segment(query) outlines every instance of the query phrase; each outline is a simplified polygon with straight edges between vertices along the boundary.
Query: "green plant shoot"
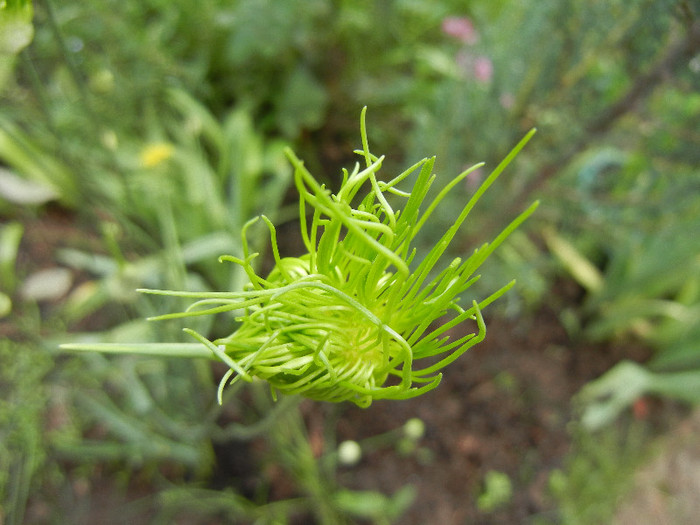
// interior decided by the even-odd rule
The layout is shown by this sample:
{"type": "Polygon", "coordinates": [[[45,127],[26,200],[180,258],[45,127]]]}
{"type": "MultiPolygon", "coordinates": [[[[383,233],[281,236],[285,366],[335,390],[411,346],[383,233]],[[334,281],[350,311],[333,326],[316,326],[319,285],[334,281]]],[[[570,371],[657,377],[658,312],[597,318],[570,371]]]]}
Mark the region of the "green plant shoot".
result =
{"type": "MultiPolygon", "coordinates": [[[[266,278],[257,273],[252,262],[259,254],[250,252],[246,233],[257,217],[242,227],[242,256],[221,256],[220,261],[240,265],[250,280],[244,290],[229,292],[186,292],[159,290],[140,290],[145,293],[198,299],[184,312],[168,314],[153,319],[165,319],[235,312],[240,325],[231,336],[212,341],[189,329],[184,329],[203,345],[201,349],[230,366],[219,386],[219,402],[225,384],[259,378],[269,382],[273,393],[298,394],[312,399],[333,402],[350,401],[367,408],[375,399],[409,399],[434,389],[442,378],[441,370],[485,338],[486,329],[481,310],[513,286],[514,280],[480,302],[460,307],[460,295],[480,277],[474,273],[494,250],[538,207],[535,201],[492,241],[479,247],[467,259],[456,258],[438,272],[436,268],[459,229],[479,199],[533,135],[531,130],[483,182],[454,222],[419,263],[412,243],[445,196],[482,164],[478,164],[458,175],[427,204],[426,197],[435,177],[432,173],[435,157],[423,159],[386,183],[377,177],[385,159],[369,152],[365,121],[366,108],[361,112],[362,166],[358,162],[351,173],[344,169],[340,190],[335,194],[317,181],[290,149],[286,153],[294,169],[294,181],[299,194],[299,214],[301,234],[307,253],[299,257],[280,257],[275,227],[267,217],[261,217],[268,227],[275,266],[266,278]],[[476,331],[452,340],[446,332],[469,319],[476,322],[476,331]],[[418,170],[417,179],[410,193],[399,189],[399,183],[418,170]],[[389,196],[405,201],[401,210],[391,205],[389,196]]],[[[128,348],[91,345],[90,349],[168,354],[166,349],[128,348]]],[[[196,355],[189,347],[178,355],[196,355]]],[[[76,350],[82,345],[65,345],[76,350]]]]}

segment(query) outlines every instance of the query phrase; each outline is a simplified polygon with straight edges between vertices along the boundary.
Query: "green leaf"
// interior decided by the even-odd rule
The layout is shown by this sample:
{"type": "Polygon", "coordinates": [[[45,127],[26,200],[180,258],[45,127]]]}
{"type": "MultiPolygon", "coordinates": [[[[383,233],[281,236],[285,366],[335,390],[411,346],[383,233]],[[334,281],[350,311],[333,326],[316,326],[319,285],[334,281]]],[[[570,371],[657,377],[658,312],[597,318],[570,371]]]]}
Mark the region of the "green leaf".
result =
{"type": "Polygon", "coordinates": [[[639,364],[628,361],[623,361],[611,369],[600,378],[586,385],[577,396],[577,401],[584,404],[584,412],[582,418],[582,423],[588,430],[596,430],[610,423],[626,408],[648,391],[652,382],[651,373],[639,364]]]}
{"type": "Polygon", "coordinates": [[[11,222],[0,226],[0,288],[3,292],[13,293],[17,283],[16,264],[20,243],[24,232],[24,228],[22,224],[18,222],[11,222]]]}
{"type": "Polygon", "coordinates": [[[0,197],[10,202],[21,205],[40,205],[50,201],[56,199],[58,195],[52,188],[44,183],[25,179],[6,169],[0,167],[0,197]]]}
{"type": "Polygon", "coordinates": [[[490,471],[486,473],[484,484],[484,489],[482,493],[478,498],[477,503],[479,510],[486,512],[492,512],[505,505],[512,499],[512,484],[508,475],[504,473],[496,471],[490,471]]]}
{"type": "Polygon", "coordinates": [[[576,281],[588,291],[594,293],[600,291],[603,286],[603,276],[599,270],[569,242],[552,230],[548,229],[542,231],[549,249],[557,258],[576,281]]]}
{"type": "Polygon", "coordinates": [[[379,519],[383,517],[387,517],[397,519],[411,504],[415,497],[415,489],[411,486],[406,486],[398,490],[394,495],[390,497],[375,491],[364,491],[342,490],[337,491],[334,495],[334,502],[337,507],[343,511],[360,518],[379,519]]]}
{"type": "Polygon", "coordinates": [[[31,42],[34,33],[31,21],[33,12],[31,0],[6,0],[0,4],[0,92],[12,71],[16,55],[31,42]]]}
{"type": "Polygon", "coordinates": [[[690,371],[665,374],[651,374],[649,377],[650,382],[648,390],[652,393],[670,397],[680,400],[692,403],[696,403],[700,402],[700,369],[690,371]]]}
{"type": "Polygon", "coordinates": [[[584,403],[584,412],[582,418],[583,425],[590,430],[596,430],[610,423],[625,409],[641,396],[649,394],[671,397],[675,399],[692,403],[700,403],[700,369],[673,373],[654,373],[640,365],[629,361],[624,361],[615,366],[600,378],[586,385],[579,394],[577,401],[584,403]]]}

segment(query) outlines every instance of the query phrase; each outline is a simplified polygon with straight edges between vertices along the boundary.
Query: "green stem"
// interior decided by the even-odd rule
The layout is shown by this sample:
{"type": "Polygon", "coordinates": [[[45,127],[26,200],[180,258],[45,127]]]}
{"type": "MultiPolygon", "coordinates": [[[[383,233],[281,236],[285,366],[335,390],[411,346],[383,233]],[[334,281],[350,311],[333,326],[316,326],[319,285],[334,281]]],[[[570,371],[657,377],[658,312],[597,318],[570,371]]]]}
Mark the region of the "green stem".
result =
{"type": "Polygon", "coordinates": [[[210,350],[200,343],[95,343],[75,343],[63,344],[58,347],[62,350],[84,352],[96,352],[116,354],[143,355],[161,357],[196,358],[203,358],[214,359],[215,357],[210,350]]]}

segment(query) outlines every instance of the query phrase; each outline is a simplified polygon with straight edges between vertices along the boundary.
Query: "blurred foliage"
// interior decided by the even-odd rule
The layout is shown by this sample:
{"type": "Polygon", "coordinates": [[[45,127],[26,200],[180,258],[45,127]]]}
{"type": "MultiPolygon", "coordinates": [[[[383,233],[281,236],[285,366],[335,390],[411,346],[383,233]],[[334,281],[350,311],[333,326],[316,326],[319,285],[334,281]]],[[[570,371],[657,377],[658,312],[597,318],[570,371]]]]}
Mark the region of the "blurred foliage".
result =
{"type": "Polygon", "coordinates": [[[653,452],[649,442],[651,432],[648,424],[636,421],[625,421],[619,428],[610,427],[593,434],[576,424],[572,432],[573,437],[572,452],[562,468],[553,470],[549,479],[549,492],[558,500],[557,518],[551,520],[543,517],[534,522],[543,525],[553,523],[564,523],[568,525],[592,525],[611,522],[620,499],[633,488],[634,480],[634,472],[653,452]]]}
{"type": "Polygon", "coordinates": [[[17,54],[32,41],[33,33],[33,27],[31,22],[33,13],[31,0],[6,0],[0,6],[0,93],[12,72],[17,54]]]}
{"type": "Polygon", "coordinates": [[[479,509],[485,512],[492,512],[503,506],[507,505],[510,501],[512,497],[512,484],[508,475],[497,471],[488,471],[485,476],[484,483],[484,487],[482,493],[478,496],[477,503],[479,509]]]}
{"type": "MultiPolygon", "coordinates": [[[[244,276],[215,261],[220,253],[240,253],[237,233],[243,221],[261,212],[282,222],[290,216],[283,204],[291,172],[280,153],[287,144],[333,174],[354,135],[359,107],[370,105],[372,143],[402,164],[435,154],[438,185],[474,162],[499,160],[533,125],[540,129],[505,191],[487,195],[467,227],[462,247],[487,238],[537,196],[543,202],[537,219],[503,245],[479,284],[487,288],[516,276],[520,293],[509,295],[506,313],[512,315],[551,301],[572,336],[600,340],[637,340],[655,350],[652,360],[643,366],[625,362],[582,393],[601,424],[610,421],[639,394],[650,393],[698,401],[700,276],[700,150],[700,10],[690,0],[547,0],[539,2],[464,0],[292,0],[74,2],[8,0],[0,6],[0,203],[0,309],[3,329],[20,341],[2,344],[3,431],[0,460],[23,475],[3,485],[3,506],[10,494],[15,510],[4,510],[6,520],[18,519],[32,476],[44,461],[113,462],[137,469],[164,461],[205,480],[212,461],[212,442],[272,427],[280,414],[258,406],[245,425],[220,428],[210,368],[147,359],[61,358],[48,376],[49,358],[34,344],[65,341],[67,328],[105,327],[70,337],[108,342],[178,340],[180,327],[133,321],[164,311],[157,299],[138,297],[133,288],[240,289],[244,276]],[[57,206],[83,224],[94,243],[60,239],[60,250],[35,261],[22,256],[21,241],[30,221],[57,206]],[[69,268],[77,284],[60,303],[36,305],[20,292],[28,271],[58,264],[69,268]],[[40,435],[46,387],[66,420],[56,432],[40,435]],[[581,301],[560,305],[554,283],[564,275],[581,285],[581,301]]],[[[311,464],[302,438],[256,434],[300,449],[285,463],[304,494],[302,501],[254,502],[232,492],[200,493],[191,488],[161,493],[162,516],[189,500],[191,511],[277,523],[309,510],[321,497],[327,518],[354,516],[389,524],[407,507],[410,494],[383,495],[348,492],[332,484],[333,472],[311,464]]],[[[565,515],[585,488],[611,487],[598,460],[556,482],[565,515]]],[[[479,183],[479,172],[434,213],[436,231],[442,231],[479,183]]],[[[224,318],[195,327],[201,333],[230,331],[224,318]]],[[[232,410],[248,414],[232,396],[232,410]]]]}
{"type": "Polygon", "coordinates": [[[16,271],[16,261],[24,228],[20,222],[7,222],[9,223],[0,225],[0,318],[4,317],[10,313],[12,309],[12,301],[11,296],[16,291],[19,281],[16,271]]]}
{"type": "Polygon", "coordinates": [[[569,306],[569,327],[572,332],[594,340],[636,339],[651,347],[655,352],[646,370],[624,362],[585,391],[581,397],[591,404],[585,420],[595,427],[612,421],[617,414],[645,393],[655,393],[694,402],[700,401],[700,325],[697,321],[700,315],[700,182],[697,151],[693,141],[700,122],[700,99],[696,93],[684,95],[675,87],[651,96],[643,114],[630,116],[625,128],[641,127],[651,131],[635,140],[634,148],[624,149],[610,145],[582,153],[565,176],[578,195],[568,203],[581,222],[565,226],[575,243],[568,255],[558,251],[548,238],[549,246],[571,275],[588,291],[583,303],[575,313],[569,306]],[[594,274],[595,287],[587,283],[580,270],[585,266],[594,274]],[[658,385],[675,382],[686,385],[683,391],[658,385]],[[675,114],[676,120],[672,127],[670,120],[675,114]],[[630,388],[630,381],[639,387],[630,388]]]}
{"type": "MultiPolygon", "coordinates": [[[[580,2],[566,1],[510,4],[492,19],[483,14],[477,2],[473,6],[473,23],[481,38],[472,44],[452,39],[452,63],[463,66],[458,75],[442,78],[425,89],[430,103],[408,106],[414,120],[407,151],[424,148],[437,154],[437,169],[449,173],[474,160],[494,161],[492,156],[505,149],[534,124],[538,129],[537,139],[524,156],[506,194],[491,195],[484,206],[491,211],[472,224],[471,236],[527,203],[535,195],[543,199],[540,221],[557,227],[562,234],[584,244],[600,241],[601,230],[623,226],[635,229],[638,222],[651,220],[644,196],[655,197],[644,188],[652,181],[666,186],[667,197],[682,196],[684,203],[673,201],[674,206],[698,207],[694,192],[689,192],[696,184],[698,111],[695,99],[700,83],[697,60],[700,44],[697,8],[687,2],[615,1],[580,2]],[[476,65],[478,59],[490,60],[491,73],[480,76],[476,65]],[[591,213],[589,207],[604,206],[609,212],[605,218],[591,213]],[[616,175],[613,169],[625,158],[625,174],[616,175]],[[619,159],[605,159],[608,151],[619,159]],[[620,225],[621,214],[627,219],[620,225]]],[[[521,256],[503,260],[503,268],[490,270],[519,277],[525,300],[534,305],[544,300],[556,270],[547,261],[529,257],[523,265],[524,246],[512,246],[521,256]]]]}
{"type": "Polygon", "coordinates": [[[47,459],[47,445],[44,435],[46,423],[44,419],[44,412],[49,394],[48,389],[41,384],[52,365],[52,361],[47,352],[32,345],[16,344],[8,340],[1,340],[0,345],[0,436],[0,521],[9,525],[18,525],[24,522],[25,506],[30,495],[37,487],[35,476],[40,470],[47,459]]]}

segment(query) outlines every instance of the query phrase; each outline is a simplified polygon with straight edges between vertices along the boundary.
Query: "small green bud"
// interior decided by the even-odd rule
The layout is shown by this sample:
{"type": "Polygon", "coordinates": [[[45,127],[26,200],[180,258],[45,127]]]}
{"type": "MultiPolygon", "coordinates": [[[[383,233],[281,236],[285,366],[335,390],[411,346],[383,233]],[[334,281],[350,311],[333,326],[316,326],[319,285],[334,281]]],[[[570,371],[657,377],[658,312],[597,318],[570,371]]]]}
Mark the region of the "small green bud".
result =
{"type": "Polygon", "coordinates": [[[410,418],[404,425],[403,429],[405,437],[412,440],[417,441],[423,437],[425,432],[425,424],[421,419],[417,418],[410,418]]]}

